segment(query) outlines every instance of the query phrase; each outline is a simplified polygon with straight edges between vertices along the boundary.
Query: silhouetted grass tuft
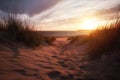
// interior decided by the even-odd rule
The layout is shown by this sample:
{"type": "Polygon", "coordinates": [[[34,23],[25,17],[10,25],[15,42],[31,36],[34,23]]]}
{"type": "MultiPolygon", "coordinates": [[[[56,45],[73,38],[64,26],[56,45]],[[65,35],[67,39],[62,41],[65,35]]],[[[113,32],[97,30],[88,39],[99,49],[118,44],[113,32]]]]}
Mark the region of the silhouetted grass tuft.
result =
{"type": "Polygon", "coordinates": [[[81,45],[87,42],[88,40],[88,35],[82,35],[78,36],[72,36],[67,39],[71,42],[69,43],[76,43],[80,45],[81,45]]]}
{"type": "Polygon", "coordinates": [[[24,23],[19,19],[15,18],[15,15],[8,15],[10,16],[6,19],[2,19],[4,20],[4,23],[1,22],[0,25],[0,31],[6,33],[9,39],[13,41],[23,43],[29,46],[33,47],[38,46],[44,43],[51,44],[52,44],[53,40],[54,42],[53,38],[44,36],[39,34],[37,31],[36,32],[32,26],[32,28],[25,23],[24,23]]]}
{"type": "Polygon", "coordinates": [[[120,46],[120,19],[117,19],[116,21],[109,24],[109,23],[104,26],[99,26],[103,28],[101,29],[99,29],[94,31],[90,34],[88,40],[89,38],[88,45],[88,53],[90,54],[88,54],[92,60],[93,59],[100,58],[101,56],[106,54],[110,52],[110,51],[119,50],[120,46]]]}
{"type": "Polygon", "coordinates": [[[54,40],[55,42],[55,37],[43,37],[45,38],[45,42],[50,45],[54,44],[53,43],[54,40]]]}
{"type": "Polygon", "coordinates": [[[5,26],[3,22],[4,21],[0,21],[0,31],[3,32],[5,31],[5,26]]]}
{"type": "Polygon", "coordinates": [[[70,43],[76,43],[81,45],[82,44],[86,43],[88,55],[90,59],[96,59],[101,58],[102,55],[107,55],[111,53],[109,52],[116,51],[118,50],[119,52],[120,46],[120,18],[116,18],[118,19],[114,19],[114,20],[112,23],[111,21],[107,23],[106,24],[106,25],[99,26],[100,28],[91,32],[88,36],[77,36],[69,37],[68,40],[70,40],[70,43]]]}

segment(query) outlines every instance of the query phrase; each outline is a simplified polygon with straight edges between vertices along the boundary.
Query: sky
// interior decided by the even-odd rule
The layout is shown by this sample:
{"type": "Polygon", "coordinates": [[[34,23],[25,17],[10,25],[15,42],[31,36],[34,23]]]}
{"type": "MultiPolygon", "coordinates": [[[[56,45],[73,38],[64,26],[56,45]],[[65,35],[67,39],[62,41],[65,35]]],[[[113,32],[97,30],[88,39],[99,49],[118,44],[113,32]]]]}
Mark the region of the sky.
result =
{"type": "Polygon", "coordinates": [[[84,20],[91,19],[95,18],[102,22],[103,21],[109,18],[115,13],[117,13],[118,10],[120,10],[120,0],[0,0],[0,16],[6,16],[8,12],[14,13],[15,14],[19,14],[18,17],[19,18],[23,20],[24,20],[28,19],[32,25],[33,24],[36,28],[38,30],[42,30],[53,31],[57,30],[58,31],[62,30],[66,31],[70,31],[75,30],[84,29],[82,25],[84,20]]]}

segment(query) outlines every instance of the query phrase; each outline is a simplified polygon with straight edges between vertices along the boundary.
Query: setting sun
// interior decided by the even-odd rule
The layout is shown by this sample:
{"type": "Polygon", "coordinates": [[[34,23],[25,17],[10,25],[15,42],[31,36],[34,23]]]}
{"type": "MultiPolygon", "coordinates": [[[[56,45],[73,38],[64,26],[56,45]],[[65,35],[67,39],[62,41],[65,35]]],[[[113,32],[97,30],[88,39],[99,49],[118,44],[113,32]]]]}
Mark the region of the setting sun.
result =
{"type": "Polygon", "coordinates": [[[82,22],[80,26],[81,29],[88,30],[92,30],[96,29],[99,25],[99,21],[101,21],[96,18],[86,18],[88,19],[84,19],[82,22]]]}

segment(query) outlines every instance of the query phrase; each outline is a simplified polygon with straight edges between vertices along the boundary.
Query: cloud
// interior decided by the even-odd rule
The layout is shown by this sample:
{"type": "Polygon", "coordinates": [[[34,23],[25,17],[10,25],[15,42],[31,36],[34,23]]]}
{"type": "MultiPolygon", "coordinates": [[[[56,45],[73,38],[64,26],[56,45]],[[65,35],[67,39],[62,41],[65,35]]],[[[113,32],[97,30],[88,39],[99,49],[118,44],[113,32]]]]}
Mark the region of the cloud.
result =
{"type": "Polygon", "coordinates": [[[110,19],[115,19],[116,17],[120,17],[120,4],[117,4],[117,5],[110,7],[106,9],[102,9],[98,10],[95,12],[93,13],[98,17],[100,17],[106,20],[107,18],[107,20],[110,19]]]}
{"type": "Polygon", "coordinates": [[[99,13],[100,14],[104,15],[105,14],[111,14],[120,12],[120,4],[117,5],[112,7],[111,7],[107,9],[100,10],[99,13]]]}
{"type": "Polygon", "coordinates": [[[5,12],[9,12],[10,11],[16,13],[22,13],[31,14],[31,15],[39,13],[51,7],[60,1],[61,0],[0,0],[1,5],[0,3],[0,9],[4,11],[5,12]]]}
{"type": "Polygon", "coordinates": [[[7,15],[7,13],[3,12],[5,11],[0,10],[0,19],[2,17],[6,17],[7,15]]]}
{"type": "MultiPolygon", "coordinates": [[[[12,10],[12,12],[14,12],[18,10],[19,13],[21,13],[23,14],[19,16],[19,18],[24,19],[27,17],[28,18],[32,21],[38,26],[43,26],[45,30],[45,28],[51,29],[52,28],[60,29],[61,28],[57,28],[62,26],[66,27],[70,26],[74,28],[74,26],[79,25],[81,20],[85,17],[98,17],[103,18],[103,19],[111,16],[111,14],[116,13],[120,7],[120,1],[118,0],[0,0],[0,3],[3,3],[0,6],[0,10],[3,10],[0,13],[0,15],[5,13],[2,12],[8,12],[6,11],[8,10],[12,10]],[[31,15],[33,16],[28,16],[31,15]]],[[[61,29],[63,29],[62,27],[61,29]]]]}
{"type": "Polygon", "coordinates": [[[86,16],[86,17],[88,16],[97,15],[95,14],[104,15],[106,11],[106,14],[110,14],[110,12],[111,14],[110,9],[113,10],[113,13],[115,9],[111,9],[114,8],[119,8],[119,6],[115,6],[120,4],[119,0],[108,0],[110,1],[106,0],[91,0],[93,1],[87,0],[82,1],[84,0],[62,0],[62,1],[58,3],[58,4],[53,7],[52,7],[49,9],[40,14],[37,15],[37,19],[38,17],[41,21],[41,15],[44,16],[44,20],[42,17],[42,21],[53,21],[51,22],[55,21],[63,19],[62,20],[70,19],[75,17],[86,16]],[[109,9],[109,13],[108,11],[109,9]]]}

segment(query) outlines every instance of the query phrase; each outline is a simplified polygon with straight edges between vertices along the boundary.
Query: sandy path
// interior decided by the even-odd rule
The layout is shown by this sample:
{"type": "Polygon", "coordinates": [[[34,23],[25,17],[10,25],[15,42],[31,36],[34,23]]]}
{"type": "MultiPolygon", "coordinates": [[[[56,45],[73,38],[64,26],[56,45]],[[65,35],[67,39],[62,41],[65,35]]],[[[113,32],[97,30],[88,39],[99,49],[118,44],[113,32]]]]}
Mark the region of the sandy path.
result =
{"type": "Polygon", "coordinates": [[[13,45],[12,47],[8,45],[4,46],[0,46],[0,80],[93,80],[87,75],[91,74],[85,70],[84,71],[85,67],[84,65],[86,65],[87,61],[85,61],[85,56],[84,51],[83,53],[84,48],[83,46],[79,47],[75,47],[74,45],[69,45],[67,39],[68,38],[57,38],[53,45],[51,46],[45,46],[41,48],[39,47],[35,49],[26,48],[26,47],[19,45],[13,45]],[[16,53],[20,54],[19,55],[18,57],[14,57],[12,56],[16,53]]]}

